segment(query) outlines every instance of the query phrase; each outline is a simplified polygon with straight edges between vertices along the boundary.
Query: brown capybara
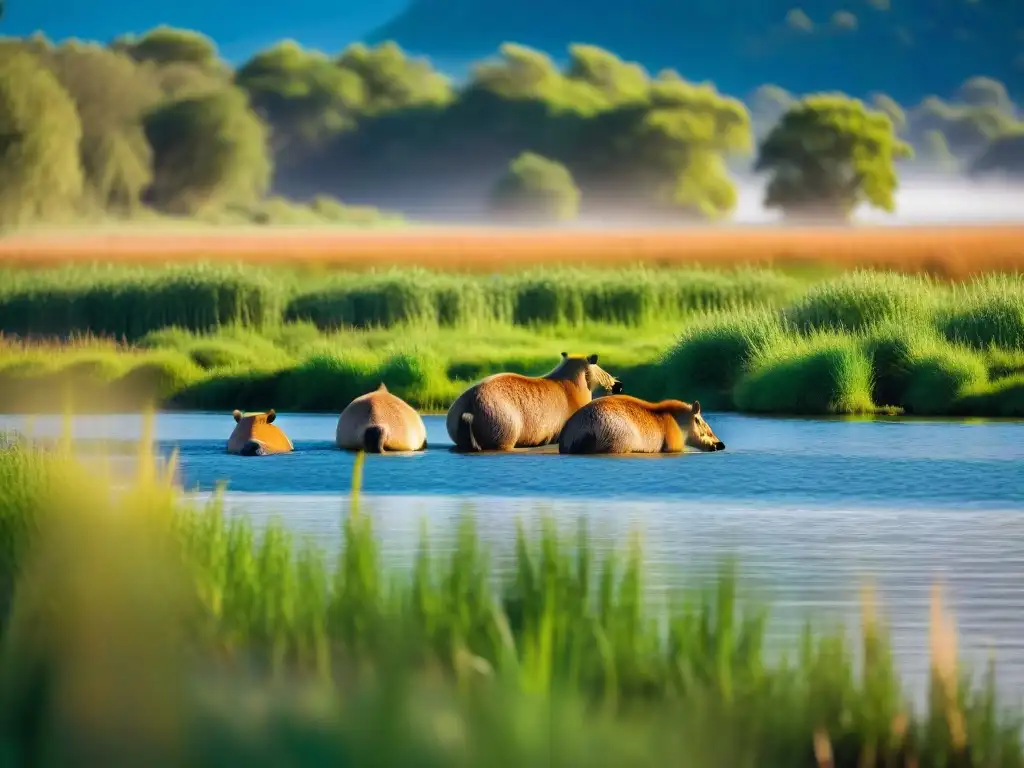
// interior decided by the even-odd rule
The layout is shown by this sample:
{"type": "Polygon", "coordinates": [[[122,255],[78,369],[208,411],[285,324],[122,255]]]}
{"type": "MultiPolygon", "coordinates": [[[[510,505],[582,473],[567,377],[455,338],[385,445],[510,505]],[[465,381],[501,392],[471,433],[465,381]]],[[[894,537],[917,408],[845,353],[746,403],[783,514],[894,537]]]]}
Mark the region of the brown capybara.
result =
{"type": "Polygon", "coordinates": [[[362,450],[373,453],[382,453],[386,451],[419,451],[426,448],[426,429],[421,417],[414,409],[403,400],[388,391],[382,382],[377,390],[363,395],[355,399],[344,409],[339,418],[336,431],[336,444],[343,450],[362,450]]]}
{"type": "Polygon", "coordinates": [[[518,447],[533,447],[551,444],[557,440],[565,422],[577,409],[592,400],[594,390],[600,387],[615,393],[622,391],[622,383],[597,365],[598,356],[570,356],[563,351],[561,363],[552,371],[541,377],[531,377],[514,373],[500,373],[487,377],[461,394],[448,411],[446,423],[447,431],[457,450],[462,452],[489,450],[506,451],[518,447]]]}
{"type": "Polygon", "coordinates": [[[249,413],[243,414],[239,409],[232,412],[237,425],[228,440],[227,453],[245,456],[260,456],[291,452],[294,448],[292,443],[283,431],[274,423],[277,414],[272,408],[269,412],[249,413]]]}
{"type": "Polygon", "coordinates": [[[724,450],[725,444],[716,436],[702,416],[698,400],[691,405],[678,400],[666,400],[654,403],[625,395],[615,395],[597,399],[580,408],[567,420],[559,439],[559,453],[569,454],[680,453],[688,446],[706,452],[724,450]]]}

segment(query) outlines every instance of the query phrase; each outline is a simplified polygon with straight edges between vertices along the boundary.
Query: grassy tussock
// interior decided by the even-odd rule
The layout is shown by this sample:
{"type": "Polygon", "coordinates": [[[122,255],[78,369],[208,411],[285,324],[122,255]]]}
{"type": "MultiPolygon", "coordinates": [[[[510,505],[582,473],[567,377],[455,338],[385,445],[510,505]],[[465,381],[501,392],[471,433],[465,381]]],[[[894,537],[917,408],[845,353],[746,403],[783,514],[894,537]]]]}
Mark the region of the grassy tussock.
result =
{"type": "Polygon", "coordinates": [[[938,317],[938,326],[948,339],[980,349],[995,347],[1006,349],[1024,350],[1024,275],[1017,274],[1012,276],[994,275],[956,288],[938,317]]]}
{"type": "Polygon", "coordinates": [[[870,359],[855,338],[833,333],[824,333],[811,337],[791,337],[768,344],[754,353],[745,372],[733,389],[733,399],[738,410],[755,413],[775,413],[809,415],[870,413],[876,410],[871,394],[873,373],[870,359]]]}
{"type": "Polygon", "coordinates": [[[172,486],[173,466],[158,472],[143,441],[137,476],[114,490],[109,475],[78,465],[67,453],[45,454],[29,446],[0,449],[0,536],[6,580],[0,659],[0,744],[14,762],[51,765],[86,754],[97,763],[299,765],[370,763],[378,765],[665,765],[814,765],[814,753],[830,752],[837,768],[869,764],[906,765],[1024,765],[1019,716],[997,705],[994,671],[978,685],[958,664],[952,620],[935,600],[932,639],[932,690],[927,711],[911,712],[891,656],[883,619],[868,609],[856,644],[845,631],[819,632],[812,625],[782,663],[770,660],[764,642],[768,608],[746,597],[734,569],[724,566],[718,581],[679,592],[663,605],[651,601],[645,590],[643,552],[636,539],[618,553],[598,554],[583,527],[569,537],[547,520],[538,532],[519,528],[511,571],[495,579],[488,553],[467,516],[447,552],[435,552],[425,534],[410,568],[383,563],[372,524],[357,500],[362,461],[357,461],[350,509],[341,511],[341,551],[330,562],[311,541],[296,540],[278,523],[257,534],[244,518],[226,518],[218,503],[191,507],[172,486]]]}

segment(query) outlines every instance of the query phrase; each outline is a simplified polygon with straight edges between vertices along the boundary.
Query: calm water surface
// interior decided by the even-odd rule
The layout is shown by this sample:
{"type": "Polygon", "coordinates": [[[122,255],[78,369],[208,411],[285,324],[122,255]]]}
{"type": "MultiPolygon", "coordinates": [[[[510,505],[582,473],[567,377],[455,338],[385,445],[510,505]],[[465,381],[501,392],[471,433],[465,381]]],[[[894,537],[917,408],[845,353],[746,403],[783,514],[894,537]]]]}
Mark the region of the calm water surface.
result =
{"type": "MultiPolygon", "coordinates": [[[[728,447],[723,453],[649,457],[562,457],[547,450],[506,455],[459,455],[451,453],[442,417],[426,417],[430,449],[423,454],[367,457],[363,487],[387,556],[401,563],[414,548],[422,519],[437,536],[446,536],[462,510],[471,508],[501,567],[517,519],[535,520],[540,513],[553,513],[568,526],[585,516],[601,547],[621,547],[632,528],[643,535],[652,596],[672,585],[711,574],[723,556],[737,556],[746,584],[772,599],[775,637],[789,636],[807,614],[857,623],[861,586],[874,582],[893,630],[896,655],[913,688],[921,686],[927,662],[928,601],[932,584],[941,579],[959,625],[964,656],[976,666],[994,652],[1004,694],[1018,700],[1024,692],[1024,424],[1001,422],[810,421],[710,415],[709,422],[728,447]]],[[[179,449],[181,481],[203,496],[226,480],[228,508],[262,523],[275,516],[328,549],[338,547],[339,522],[349,494],[353,457],[332,447],[336,416],[280,414],[277,422],[293,437],[295,454],[247,459],[224,454],[224,443],[234,424],[229,414],[160,414],[155,431],[161,453],[179,449]]],[[[76,418],[73,432],[79,440],[133,440],[141,433],[139,416],[97,416],[76,418]]],[[[40,437],[60,434],[59,417],[35,418],[30,429],[40,437]]],[[[24,417],[0,417],[0,429],[28,429],[24,417]]]]}

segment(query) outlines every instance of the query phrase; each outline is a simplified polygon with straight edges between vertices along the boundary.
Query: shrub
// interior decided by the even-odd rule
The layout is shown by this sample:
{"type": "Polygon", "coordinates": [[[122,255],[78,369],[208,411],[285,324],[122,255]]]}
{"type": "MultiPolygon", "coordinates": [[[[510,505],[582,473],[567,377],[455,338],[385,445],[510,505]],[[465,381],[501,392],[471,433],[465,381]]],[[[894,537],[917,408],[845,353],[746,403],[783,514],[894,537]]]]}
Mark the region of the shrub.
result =
{"type": "Polygon", "coordinates": [[[940,314],[938,322],[940,330],[952,341],[983,349],[993,346],[1008,349],[1024,349],[1024,275],[993,275],[957,289],[950,298],[940,314]]]}
{"type": "Polygon", "coordinates": [[[871,399],[872,375],[871,362],[856,339],[839,335],[825,334],[803,340],[785,339],[770,343],[756,354],[747,373],[740,379],[734,390],[734,403],[740,411],[800,415],[823,414],[852,414],[873,412],[875,408],[871,399]]]}
{"type": "Polygon", "coordinates": [[[784,333],[782,325],[775,314],[766,311],[721,317],[717,316],[707,317],[688,327],[676,344],[659,363],[657,373],[664,383],[664,396],[692,401],[699,400],[704,407],[713,410],[731,410],[733,406],[733,389],[746,369],[757,350],[773,343],[784,333]]]}
{"type": "Polygon", "coordinates": [[[524,152],[510,163],[505,174],[496,184],[491,195],[491,210],[500,217],[523,223],[554,223],[576,218],[580,203],[580,191],[576,186],[569,171],[561,164],[530,152],[524,152]]]}
{"type": "Polygon", "coordinates": [[[926,321],[933,306],[935,289],[924,278],[907,276],[894,273],[879,273],[867,271],[857,271],[812,287],[796,302],[786,310],[786,316],[796,327],[805,332],[826,330],[843,331],[861,331],[877,324],[896,321],[907,324],[919,325],[926,321]]]}

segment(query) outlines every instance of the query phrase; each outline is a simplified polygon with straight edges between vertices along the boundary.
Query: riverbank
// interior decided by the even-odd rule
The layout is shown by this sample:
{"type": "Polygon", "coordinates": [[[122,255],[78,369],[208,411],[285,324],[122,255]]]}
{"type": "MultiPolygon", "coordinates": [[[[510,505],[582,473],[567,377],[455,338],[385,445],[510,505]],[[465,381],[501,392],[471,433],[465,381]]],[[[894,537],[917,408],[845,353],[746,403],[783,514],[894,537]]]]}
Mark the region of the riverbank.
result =
{"type": "Polygon", "coordinates": [[[0,740],[11,755],[29,758],[83,752],[109,763],[130,748],[138,760],[187,754],[189,761],[264,763],[357,760],[434,765],[527,764],[663,765],[666,759],[709,768],[750,763],[776,768],[802,765],[862,766],[870,755],[889,765],[1024,765],[1018,712],[1005,710],[996,697],[994,670],[978,681],[958,664],[956,631],[936,592],[930,629],[933,685],[928,709],[911,711],[891,656],[884,618],[874,602],[867,599],[859,635],[812,626],[784,664],[768,656],[763,640],[767,607],[749,598],[737,573],[726,566],[715,582],[678,593],[661,612],[644,599],[644,550],[635,542],[609,557],[594,555],[585,529],[577,537],[558,534],[552,521],[537,531],[521,530],[510,572],[496,583],[471,519],[466,517],[452,549],[435,556],[424,537],[412,566],[394,570],[381,562],[372,525],[357,501],[361,464],[357,463],[352,507],[342,511],[343,548],[328,561],[312,541],[297,541],[279,524],[257,533],[244,518],[226,518],[217,507],[191,507],[144,457],[135,485],[111,495],[107,477],[62,455],[9,446],[0,451],[0,510],[4,652],[0,659],[0,698],[10,714],[31,712],[37,727],[0,726],[0,740]]]}
{"type": "Polygon", "coordinates": [[[145,405],[194,410],[273,409],[300,412],[340,412],[352,399],[382,383],[424,412],[441,412],[472,382],[500,370],[540,375],[554,367],[562,351],[600,355],[601,364],[624,381],[627,392],[648,399],[698,399],[711,410],[781,415],[902,413],[910,415],[1024,417],[1024,277],[990,275],[960,284],[894,273],[855,272],[817,281],[776,270],[549,270],[489,277],[419,271],[315,277],[296,272],[246,271],[235,266],[169,270],[76,269],[37,273],[12,271],[0,292],[0,328],[38,340],[0,343],[0,380],[6,394],[0,410],[55,412],[71,403],[76,410],[136,409],[145,405]],[[86,330],[122,341],[75,337],[86,330]]]}

